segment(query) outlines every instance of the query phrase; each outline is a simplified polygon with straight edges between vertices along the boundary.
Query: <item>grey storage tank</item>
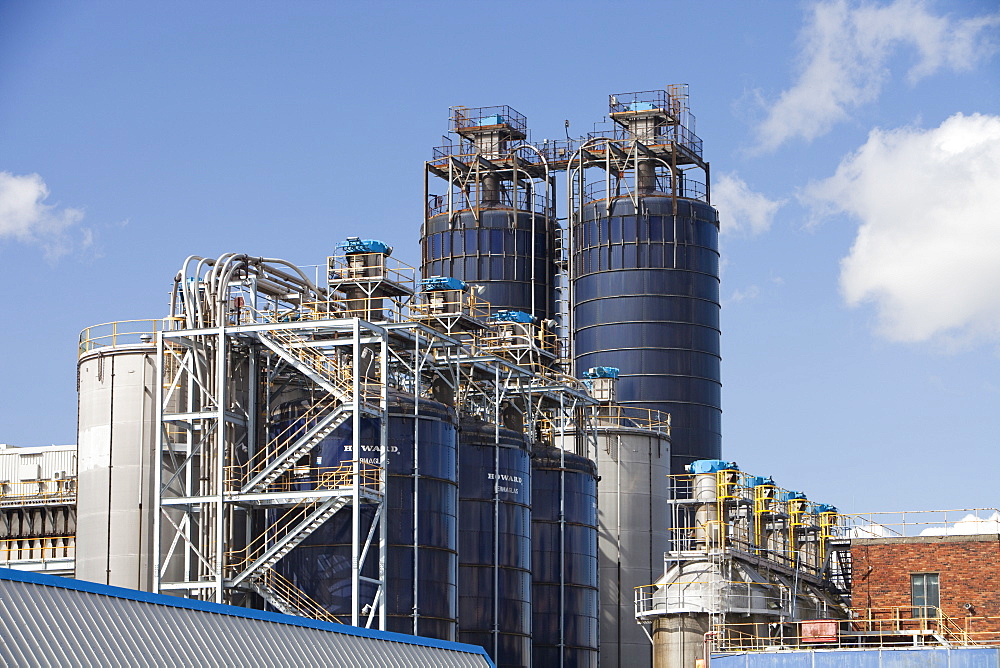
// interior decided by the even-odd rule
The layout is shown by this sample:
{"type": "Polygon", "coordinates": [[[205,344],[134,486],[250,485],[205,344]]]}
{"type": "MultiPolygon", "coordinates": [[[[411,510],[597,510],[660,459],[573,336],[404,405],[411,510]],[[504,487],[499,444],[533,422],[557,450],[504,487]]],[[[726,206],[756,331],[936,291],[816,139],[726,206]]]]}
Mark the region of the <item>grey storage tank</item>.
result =
{"type": "Polygon", "coordinates": [[[113,323],[87,328],[81,335],[78,368],[79,403],[78,422],[77,524],[76,578],[93,582],[146,591],[152,588],[152,566],[151,562],[153,515],[158,511],[152,473],[158,464],[155,448],[158,425],[156,418],[156,347],[154,343],[154,321],[113,323]]]}

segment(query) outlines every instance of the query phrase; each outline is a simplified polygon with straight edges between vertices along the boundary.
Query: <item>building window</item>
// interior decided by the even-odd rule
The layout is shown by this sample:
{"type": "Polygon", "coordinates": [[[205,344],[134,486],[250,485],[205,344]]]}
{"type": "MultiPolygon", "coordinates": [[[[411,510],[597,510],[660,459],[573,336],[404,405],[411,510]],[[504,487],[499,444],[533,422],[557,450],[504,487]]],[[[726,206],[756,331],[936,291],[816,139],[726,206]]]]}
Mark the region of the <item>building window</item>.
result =
{"type": "Polygon", "coordinates": [[[913,607],[912,614],[914,618],[924,618],[937,616],[940,604],[939,589],[939,573],[917,573],[911,575],[911,603],[913,607]]]}

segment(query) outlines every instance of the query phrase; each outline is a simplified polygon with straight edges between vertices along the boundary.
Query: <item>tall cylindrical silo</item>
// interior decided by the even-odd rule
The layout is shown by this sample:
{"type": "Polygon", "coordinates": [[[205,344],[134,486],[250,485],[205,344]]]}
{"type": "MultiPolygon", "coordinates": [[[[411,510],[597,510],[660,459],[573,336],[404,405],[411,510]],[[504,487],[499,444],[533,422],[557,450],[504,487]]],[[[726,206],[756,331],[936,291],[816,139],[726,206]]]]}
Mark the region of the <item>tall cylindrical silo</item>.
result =
{"type": "MultiPolygon", "coordinates": [[[[390,394],[388,440],[388,476],[385,520],[389,523],[386,560],[387,630],[455,641],[457,617],[457,508],[458,492],[456,451],[457,445],[454,412],[442,404],[423,399],[415,403],[413,396],[395,392],[390,394]]],[[[351,587],[352,532],[350,512],[337,513],[276,565],[284,577],[334,615],[351,615],[351,587]]],[[[380,419],[363,417],[360,440],[362,453],[353,452],[353,433],[350,420],[339,427],[312,452],[310,468],[320,472],[357,458],[372,464],[379,464],[380,419]]],[[[306,407],[291,404],[276,416],[272,427],[280,432],[300,416],[306,407]]],[[[362,507],[361,535],[366,535],[374,516],[370,507],[362,507]]],[[[377,578],[375,561],[368,559],[362,576],[377,578]]],[[[362,599],[369,600],[375,595],[374,585],[362,582],[362,599]]]]}
{"type": "Polygon", "coordinates": [[[459,438],[459,641],[484,647],[499,667],[523,667],[531,665],[531,603],[531,465],[523,434],[467,416],[461,419],[459,438]]]}
{"type": "Polygon", "coordinates": [[[706,202],[649,192],[638,198],[638,211],[631,196],[586,203],[573,230],[573,319],[576,368],[579,374],[592,367],[615,367],[621,369],[616,398],[621,404],[658,410],[672,415],[673,472],[682,473],[685,465],[697,459],[718,459],[721,451],[721,407],[718,219],[716,210],[706,202]]]}
{"type": "Polygon", "coordinates": [[[598,664],[598,627],[599,607],[597,541],[597,476],[595,464],[585,457],[552,446],[539,446],[532,451],[532,619],[533,665],[569,668],[596,668],[598,664]]]}
{"type": "Polygon", "coordinates": [[[142,342],[95,348],[83,353],[78,364],[79,401],[78,422],[77,534],[76,578],[88,581],[148,591],[152,588],[152,566],[150,562],[153,521],[157,500],[153,487],[154,467],[158,465],[155,448],[157,430],[155,401],[158,376],[156,369],[156,347],[151,343],[142,342]]]}

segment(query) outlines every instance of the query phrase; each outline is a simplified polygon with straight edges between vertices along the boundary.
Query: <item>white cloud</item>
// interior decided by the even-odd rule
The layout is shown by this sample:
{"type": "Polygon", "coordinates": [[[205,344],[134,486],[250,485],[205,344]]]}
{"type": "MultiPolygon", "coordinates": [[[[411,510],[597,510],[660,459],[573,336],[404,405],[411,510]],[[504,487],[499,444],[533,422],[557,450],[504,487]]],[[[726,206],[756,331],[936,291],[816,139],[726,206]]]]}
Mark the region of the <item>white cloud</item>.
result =
{"type": "Polygon", "coordinates": [[[843,160],[832,177],[808,186],[802,199],[824,215],[847,213],[861,222],[849,255],[841,261],[841,289],[848,304],[855,306],[869,301],[877,306],[880,333],[890,340],[915,342],[935,339],[954,344],[986,339],[1000,342],[1000,116],[956,114],[934,129],[873,130],[863,147],[843,160]]]}
{"type": "MultiPolygon", "coordinates": [[[[47,256],[53,258],[67,253],[71,245],[68,232],[82,220],[84,214],[80,209],[64,208],[44,203],[49,196],[49,190],[39,174],[15,175],[9,172],[0,172],[0,241],[7,239],[43,246],[47,256]]],[[[90,230],[82,229],[83,246],[89,245],[91,238],[90,230]]]]}
{"type": "Polygon", "coordinates": [[[724,300],[724,305],[732,305],[744,301],[756,299],[760,293],[759,287],[755,285],[751,285],[744,289],[738,289],[733,292],[728,299],[724,300]]]}
{"type": "Polygon", "coordinates": [[[771,151],[794,137],[811,140],[826,133],[837,123],[847,119],[853,109],[877,99],[889,74],[888,62],[898,49],[909,47],[916,51],[916,59],[906,76],[911,84],[942,69],[960,71],[992,56],[996,51],[996,27],[1000,25],[1000,12],[967,19],[932,14],[925,0],[898,0],[882,5],[834,0],[814,4],[810,19],[799,38],[801,71],[797,82],[770,105],[766,116],[758,128],[758,150],[771,151]]]}
{"type": "Polygon", "coordinates": [[[975,513],[968,514],[952,525],[941,527],[933,527],[922,530],[919,535],[924,536],[968,535],[989,534],[1000,534],[1000,512],[994,512],[986,518],[981,517],[975,513]]]}
{"type": "Polygon", "coordinates": [[[734,174],[723,174],[714,180],[712,188],[712,203],[720,211],[720,227],[723,232],[743,232],[755,235],[765,232],[770,228],[777,210],[784,204],[784,200],[771,200],[762,194],[752,191],[744,181],[734,174]]]}

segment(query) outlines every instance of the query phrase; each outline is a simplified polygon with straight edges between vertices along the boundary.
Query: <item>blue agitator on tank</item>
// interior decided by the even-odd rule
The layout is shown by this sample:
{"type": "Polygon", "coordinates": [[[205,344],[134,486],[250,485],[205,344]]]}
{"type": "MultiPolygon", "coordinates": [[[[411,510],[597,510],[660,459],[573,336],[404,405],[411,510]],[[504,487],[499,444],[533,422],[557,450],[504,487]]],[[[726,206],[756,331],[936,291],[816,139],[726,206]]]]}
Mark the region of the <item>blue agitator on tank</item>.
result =
{"type": "Polygon", "coordinates": [[[529,666],[531,659],[532,589],[531,580],[531,465],[523,434],[465,415],[460,421],[459,530],[459,641],[484,647],[499,666],[529,666]]]}
{"type": "MultiPolygon", "coordinates": [[[[395,392],[389,395],[387,508],[388,542],[386,558],[387,630],[447,640],[456,639],[457,613],[457,451],[455,411],[439,403],[395,392]]],[[[279,572],[333,615],[350,615],[352,540],[351,514],[345,511],[333,516],[277,564],[279,572]]],[[[378,418],[361,418],[361,453],[353,452],[353,431],[349,420],[314,448],[310,457],[309,467],[321,474],[356,458],[378,464],[381,432],[378,418]]],[[[272,421],[272,429],[280,432],[302,416],[308,405],[299,402],[285,405],[272,421]]],[[[374,515],[369,507],[361,507],[361,533],[367,534],[374,515]]],[[[373,598],[374,585],[363,583],[362,598],[373,598]]],[[[371,560],[372,572],[361,572],[364,577],[378,578],[371,560]]]]}
{"type": "Polygon", "coordinates": [[[595,463],[586,458],[549,445],[534,448],[532,463],[532,620],[533,665],[596,668],[598,664],[598,617],[599,613],[597,535],[597,475],[595,463]]]}

